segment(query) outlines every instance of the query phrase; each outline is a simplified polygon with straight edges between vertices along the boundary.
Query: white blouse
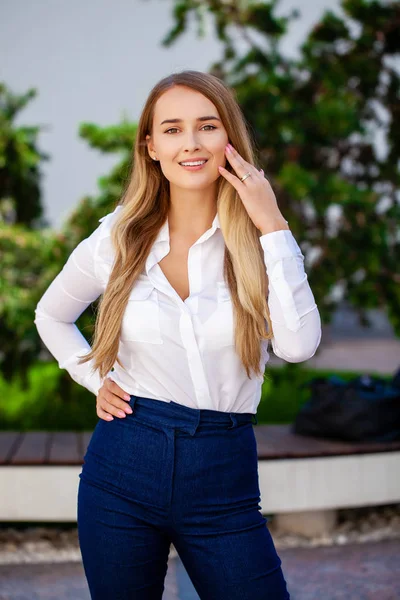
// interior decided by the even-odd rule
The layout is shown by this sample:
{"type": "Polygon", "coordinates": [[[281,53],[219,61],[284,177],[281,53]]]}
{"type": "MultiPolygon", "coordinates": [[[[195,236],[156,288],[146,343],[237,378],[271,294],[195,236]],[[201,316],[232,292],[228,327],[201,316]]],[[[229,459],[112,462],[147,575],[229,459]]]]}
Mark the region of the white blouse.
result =
{"type": "MultiPolygon", "coordinates": [[[[223,278],[224,240],[217,214],[210,228],[189,248],[188,267],[190,295],[184,302],[167,279],[158,264],[170,251],[168,219],[162,227],[145,262],[145,268],[133,287],[122,322],[118,355],[125,369],[115,362],[114,369],[107,374],[127,393],[167,402],[172,401],[197,409],[212,409],[227,412],[256,412],[260,400],[263,377],[248,378],[234,346],[233,307],[229,289],[223,278]]],[[[74,249],[63,268],[46,290],[35,308],[35,323],[40,337],[61,368],[66,369],[72,378],[96,395],[103,382],[97,371],[92,372],[92,360],[78,366],[78,357],[90,351],[90,345],[74,323],[82,312],[104,292],[112,267],[114,255],[110,234],[115,215],[123,206],[118,207],[102,218],[98,227],[74,249]]],[[[269,297],[268,302],[274,335],[271,341],[274,354],[289,362],[303,362],[314,355],[321,339],[320,316],[304,268],[304,257],[290,230],[279,230],[259,236],[269,280],[269,297]]],[[[261,368],[263,372],[269,357],[268,340],[262,342],[261,368]]]]}

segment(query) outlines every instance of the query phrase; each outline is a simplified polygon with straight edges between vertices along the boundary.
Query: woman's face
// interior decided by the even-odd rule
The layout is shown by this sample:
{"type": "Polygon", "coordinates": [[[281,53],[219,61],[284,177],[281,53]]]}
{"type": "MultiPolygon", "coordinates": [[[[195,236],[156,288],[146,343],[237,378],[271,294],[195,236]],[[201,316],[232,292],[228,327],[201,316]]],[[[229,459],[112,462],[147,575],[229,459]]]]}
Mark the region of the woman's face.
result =
{"type": "Polygon", "coordinates": [[[150,156],[158,159],[163,173],[170,183],[182,188],[203,189],[215,182],[220,176],[218,165],[226,166],[225,147],[228,142],[228,136],[215,105],[201,93],[183,86],[175,86],[160,96],[155,105],[153,123],[152,136],[146,136],[150,156]],[[193,162],[201,159],[206,160],[205,164],[200,166],[186,167],[180,163],[188,161],[193,162]]]}

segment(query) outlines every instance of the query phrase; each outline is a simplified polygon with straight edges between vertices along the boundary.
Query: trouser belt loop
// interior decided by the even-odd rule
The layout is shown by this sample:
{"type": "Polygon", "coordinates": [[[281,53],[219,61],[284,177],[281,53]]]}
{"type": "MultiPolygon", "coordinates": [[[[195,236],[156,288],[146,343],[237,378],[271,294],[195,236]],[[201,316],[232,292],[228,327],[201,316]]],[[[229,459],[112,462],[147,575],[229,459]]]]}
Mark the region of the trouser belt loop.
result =
{"type": "Polygon", "coordinates": [[[134,413],[134,409],[135,405],[137,399],[136,396],[132,395],[130,395],[130,401],[128,401],[129,405],[130,406],[132,410],[132,414],[134,413]]]}
{"type": "Polygon", "coordinates": [[[192,436],[194,436],[200,424],[201,420],[201,415],[200,410],[197,415],[196,421],[194,425],[190,427],[189,431],[192,436]]]}
{"type": "Polygon", "coordinates": [[[233,427],[237,426],[237,420],[236,416],[232,413],[228,413],[230,414],[231,424],[228,428],[229,429],[233,428],[233,427]]]}
{"type": "Polygon", "coordinates": [[[258,422],[256,414],[253,414],[254,419],[255,420],[251,422],[254,424],[258,424],[258,422]]]}

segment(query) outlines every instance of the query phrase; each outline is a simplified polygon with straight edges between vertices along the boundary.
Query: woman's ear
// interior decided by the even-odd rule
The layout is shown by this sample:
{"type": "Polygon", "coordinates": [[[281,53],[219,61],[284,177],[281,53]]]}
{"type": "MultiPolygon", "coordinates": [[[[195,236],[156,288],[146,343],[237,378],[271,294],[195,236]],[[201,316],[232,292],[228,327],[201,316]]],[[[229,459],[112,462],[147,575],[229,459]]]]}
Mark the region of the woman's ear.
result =
{"type": "Polygon", "coordinates": [[[147,149],[149,154],[151,158],[154,158],[155,152],[152,140],[150,135],[148,134],[146,135],[146,139],[147,149]]]}

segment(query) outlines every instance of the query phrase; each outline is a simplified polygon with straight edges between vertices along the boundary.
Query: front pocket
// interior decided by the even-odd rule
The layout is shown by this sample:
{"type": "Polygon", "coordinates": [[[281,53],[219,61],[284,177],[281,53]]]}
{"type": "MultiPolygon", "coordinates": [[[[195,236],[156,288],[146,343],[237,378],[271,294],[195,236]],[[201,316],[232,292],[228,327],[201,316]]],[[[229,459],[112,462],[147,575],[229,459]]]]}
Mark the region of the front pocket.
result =
{"type": "Polygon", "coordinates": [[[140,276],[136,282],[128,301],[122,322],[121,335],[121,340],[127,342],[131,341],[155,344],[162,344],[160,325],[158,290],[154,286],[148,278],[140,276]]]}
{"type": "Polygon", "coordinates": [[[161,429],[145,426],[137,422],[134,414],[121,419],[115,418],[110,422],[99,419],[88,446],[80,478],[104,488],[114,490],[138,502],[162,508],[166,507],[169,497],[169,489],[167,479],[171,463],[172,449],[168,445],[168,439],[166,433],[161,429]]]}

